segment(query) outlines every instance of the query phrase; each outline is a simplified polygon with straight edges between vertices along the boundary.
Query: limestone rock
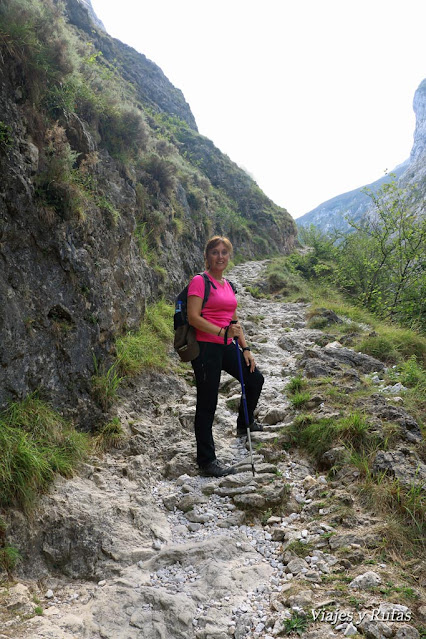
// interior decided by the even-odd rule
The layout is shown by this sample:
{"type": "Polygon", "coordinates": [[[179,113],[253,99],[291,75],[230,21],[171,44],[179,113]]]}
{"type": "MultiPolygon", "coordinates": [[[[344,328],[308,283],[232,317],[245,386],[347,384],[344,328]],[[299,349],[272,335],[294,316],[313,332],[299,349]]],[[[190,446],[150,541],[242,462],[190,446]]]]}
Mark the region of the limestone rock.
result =
{"type": "Polygon", "coordinates": [[[274,425],[283,422],[287,416],[287,412],[285,408],[276,408],[270,408],[264,416],[262,421],[266,424],[274,425]]]}
{"type": "Polygon", "coordinates": [[[349,585],[350,589],[351,588],[362,590],[367,590],[373,587],[377,586],[381,584],[381,580],[380,576],[376,573],[372,571],[368,571],[365,573],[357,576],[349,585]]]}

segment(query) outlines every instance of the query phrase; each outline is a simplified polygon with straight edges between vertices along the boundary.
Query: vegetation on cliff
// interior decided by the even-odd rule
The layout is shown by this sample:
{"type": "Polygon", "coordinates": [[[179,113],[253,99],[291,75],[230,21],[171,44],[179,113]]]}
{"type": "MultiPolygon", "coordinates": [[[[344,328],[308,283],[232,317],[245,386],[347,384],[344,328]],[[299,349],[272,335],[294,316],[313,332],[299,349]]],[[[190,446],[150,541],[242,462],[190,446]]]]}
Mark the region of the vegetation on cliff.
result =
{"type": "MultiPolygon", "coordinates": [[[[157,255],[166,231],[178,236],[193,232],[185,223],[185,208],[182,198],[182,189],[191,215],[206,236],[213,231],[226,234],[233,238],[241,255],[266,255],[272,250],[282,250],[295,234],[294,224],[289,215],[266,198],[249,176],[194,130],[194,125],[148,99],[148,91],[140,86],[138,75],[144,57],[125,46],[93,28],[89,30],[90,20],[81,25],[81,11],[76,21],[76,1],[56,5],[50,0],[14,0],[0,4],[0,45],[4,63],[13,67],[22,93],[20,99],[27,111],[30,131],[41,152],[40,169],[34,179],[40,205],[52,215],[66,216],[83,221],[92,206],[100,207],[113,224],[120,213],[108,197],[108,190],[99,180],[99,164],[106,161],[105,151],[115,160],[119,169],[137,192],[136,231],[140,246],[153,263],[165,265],[168,257],[157,255]],[[93,138],[92,148],[83,140],[85,131],[93,138]],[[109,60],[112,47],[116,57],[109,60]],[[77,29],[72,21],[85,28],[77,29]]],[[[1,141],[9,143],[9,123],[1,122],[1,141]]]]}

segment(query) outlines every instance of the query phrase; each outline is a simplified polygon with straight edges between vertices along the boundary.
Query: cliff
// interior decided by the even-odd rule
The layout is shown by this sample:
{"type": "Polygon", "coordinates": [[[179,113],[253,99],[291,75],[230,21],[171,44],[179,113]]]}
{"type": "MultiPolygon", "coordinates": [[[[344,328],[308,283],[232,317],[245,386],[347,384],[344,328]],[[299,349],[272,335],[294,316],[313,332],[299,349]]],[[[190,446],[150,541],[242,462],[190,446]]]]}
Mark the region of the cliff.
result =
{"type": "MultiPolygon", "coordinates": [[[[297,221],[298,226],[308,226],[312,224],[326,233],[334,229],[347,231],[350,227],[345,218],[345,215],[355,220],[360,220],[369,209],[372,200],[363,191],[366,187],[373,192],[377,192],[385,182],[390,180],[390,176],[385,176],[370,184],[337,196],[321,204],[301,217],[297,221]]],[[[393,170],[390,175],[395,174],[402,186],[408,186],[413,192],[413,199],[420,212],[426,191],[426,165],[425,161],[426,145],[426,80],[422,81],[415,94],[413,102],[413,107],[416,117],[416,125],[412,150],[408,159],[393,170]]]]}
{"type": "Polygon", "coordinates": [[[105,33],[87,1],[69,0],[63,5],[50,0],[19,2],[0,3],[0,168],[2,179],[0,198],[0,407],[35,390],[86,428],[91,428],[101,414],[90,393],[95,361],[108,364],[114,357],[116,336],[140,326],[147,302],[163,294],[171,300],[185,281],[202,267],[202,250],[207,237],[218,232],[230,236],[240,259],[289,251],[295,240],[295,224],[287,212],[270,201],[250,178],[208,140],[198,135],[195,119],[180,90],[176,89],[152,61],[105,33]]]}

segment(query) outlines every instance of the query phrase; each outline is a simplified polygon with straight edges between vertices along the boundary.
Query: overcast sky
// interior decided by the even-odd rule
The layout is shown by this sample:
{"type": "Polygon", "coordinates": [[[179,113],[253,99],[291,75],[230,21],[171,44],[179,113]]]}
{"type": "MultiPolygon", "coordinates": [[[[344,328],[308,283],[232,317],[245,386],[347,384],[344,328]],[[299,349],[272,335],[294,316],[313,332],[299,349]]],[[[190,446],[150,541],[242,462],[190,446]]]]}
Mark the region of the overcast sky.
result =
{"type": "Polygon", "coordinates": [[[172,83],[182,91],[195,117],[200,133],[208,137],[233,160],[249,172],[268,196],[297,217],[336,195],[372,182],[408,158],[412,144],[415,122],[412,104],[415,90],[426,75],[426,0],[218,0],[92,0],[93,7],[109,33],[130,45],[158,64],[172,83]]]}

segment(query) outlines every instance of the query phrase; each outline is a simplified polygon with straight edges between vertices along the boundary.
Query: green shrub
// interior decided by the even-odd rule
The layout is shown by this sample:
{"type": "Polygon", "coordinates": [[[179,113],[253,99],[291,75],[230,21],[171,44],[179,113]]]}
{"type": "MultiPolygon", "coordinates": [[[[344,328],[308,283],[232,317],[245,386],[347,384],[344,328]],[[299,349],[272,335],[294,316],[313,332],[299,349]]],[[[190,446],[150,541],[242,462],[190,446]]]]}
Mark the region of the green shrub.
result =
{"type": "Polygon", "coordinates": [[[418,363],[416,355],[412,355],[409,359],[399,364],[398,368],[399,376],[400,374],[399,380],[403,385],[413,388],[411,387],[421,386],[426,388],[426,371],[418,363]]]}
{"type": "Polygon", "coordinates": [[[156,154],[151,154],[142,164],[143,169],[147,175],[147,180],[145,177],[145,182],[148,189],[152,194],[158,197],[162,193],[166,195],[172,191],[175,185],[175,175],[176,171],[174,165],[168,160],[166,160],[156,154]]]}
{"type": "Polygon", "coordinates": [[[364,417],[358,413],[354,413],[353,415],[337,419],[333,418],[326,418],[316,419],[315,417],[301,416],[301,419],[295,421],[288,431],[294,442],[305,448],[319,461],[324,453],[331,448],[338,445],[343,445],[349,450],[362,451],[372,446],[375,440],[369,431],[369,426],[364,417]]]}
{"type": "Polygon", "coordinates": [[[12,0],[0,3],[0,51],[3,55],[3,59],[9,59],[19,64],[19,70],[24,76],[21,84],[31,99],[36,102],[45,94],[47,87],[55,83],[63,81],[65,77],[73,71],[75,64],[74,46],[70,46],[71,32],[66,28],[64,18],[61,11],[61,7],[57,7],[51,0],[40,2],[36,0],[12,0]]]}
{"type": "Polygon", "coordinates": [[[12,146],[13,142],[12,134],[12,130],[10,126],[1,121],[0,122],[0,148],[4,148],[6,149],[12,146]]]}
{"type": "Polygon", "coordinates": [[[302,637],[306,632],[308,624],[308,620],[307,616],[302,615],[297,612],[293,612],[290,619],[285,619],[282,623],[283,627],[282,634],[287,635],[294,633],[302,637]]]}
{"type": "Polygon", "coordinates": [[[160,301],[147,307],[145,316],[140,328],[137,332],[130,332],[117,340],[117,350],[118,366],[121,374],[130,376],[138,374],[145,368],[152,368],[164,371],[169,365],[169,361],[167,355],[169,347],[173,338],[173,307],[161,299],[160,301]]]}
{"type": "Polygon", "coordinates": [[[88,437],[84,433],[79,433],[51,408],[33,394],[21,402],[12,404],[0,415],[0,506],[17,505],[28,509],[34,502],[39,493],[45,491],[54,478],[55,473],[68,477],[72,476],[75,467],[84,457],[88,449],[88,437]]]}
{"type": "Polygon", "coordinates": [[[121,108],[116,106],[112,106],[101,115],[99,126],[102,140],[111,155],[119,159],[127,157],[133,157],[146,148],[148,137],[146,127],[141,114],[138,110],[129,105],[121,108]]]}
{"type": "Polygon", "coordinates": [[[309,392],[307,391],[303,391],[301,392],[294,392],[289,398],[291,403],[294,408],[298,409],[304,406],[309,400],[311,396],[309,392]]]}
{"type": "Polygon", "coordinates": [[[0,568],[10,576],[15,568],[17,563],[21,560],[21,556],[18,550],[14,547],[10,545],[6,544],[2,547],[0,547],[0,568]]]}

